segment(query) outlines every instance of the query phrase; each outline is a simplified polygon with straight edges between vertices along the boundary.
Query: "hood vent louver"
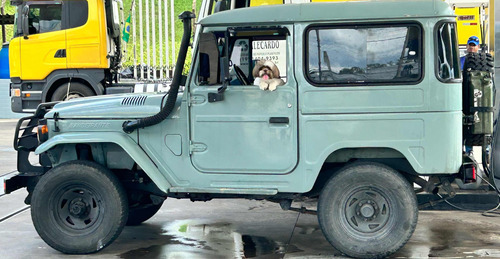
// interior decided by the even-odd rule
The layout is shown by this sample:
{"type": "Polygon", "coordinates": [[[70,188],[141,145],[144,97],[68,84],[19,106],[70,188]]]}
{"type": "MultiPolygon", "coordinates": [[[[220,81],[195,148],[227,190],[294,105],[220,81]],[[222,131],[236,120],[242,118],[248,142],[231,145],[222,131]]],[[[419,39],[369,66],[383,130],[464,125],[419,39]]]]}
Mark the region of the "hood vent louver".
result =
{"type": "Polygon", "coordinates": [[[127,97],[122,100],[121,105],[124,106],[140,106],[144,105],[147,98],[147,96],[134,96],[132,97],[127,97]]]}

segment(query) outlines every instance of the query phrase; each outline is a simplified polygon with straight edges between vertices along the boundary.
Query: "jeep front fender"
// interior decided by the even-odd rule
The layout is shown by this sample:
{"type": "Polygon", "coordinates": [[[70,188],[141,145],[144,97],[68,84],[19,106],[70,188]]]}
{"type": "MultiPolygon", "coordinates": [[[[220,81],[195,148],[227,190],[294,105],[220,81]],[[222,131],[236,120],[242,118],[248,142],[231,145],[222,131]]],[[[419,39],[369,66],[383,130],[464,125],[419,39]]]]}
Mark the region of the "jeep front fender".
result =
{"type": "Polygon", "coordinates": [[[100,132],[96,134],[92,132],[73,132],[69,133],[66,133],[55,136],[38,146],[34,153],[38,155],[49,150],[57,145],[66,144],[91,143],[113,143],[119,145],[145,172],[157,186],[163,192],[167,193],[171,185],[150,159],[138,145],[127,134],[114,132],[100,132]]]}

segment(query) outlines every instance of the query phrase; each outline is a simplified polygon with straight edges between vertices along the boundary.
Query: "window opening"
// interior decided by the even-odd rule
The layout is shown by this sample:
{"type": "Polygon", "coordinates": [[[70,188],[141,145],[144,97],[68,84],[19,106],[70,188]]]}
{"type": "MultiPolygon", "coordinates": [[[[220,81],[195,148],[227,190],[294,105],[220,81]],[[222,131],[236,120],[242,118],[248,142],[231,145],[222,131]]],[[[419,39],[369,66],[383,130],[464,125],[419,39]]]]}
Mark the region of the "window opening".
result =
{"type": "Polygon", "coordinates": [[[34,4],[29,6],[28,22],[29,30],[29,35],[57,31],[61,29],[62,4],[56,4],[38,5],[34,4]]]}
{"type": "Polygon", "coordinates": [[[437,53],[436,54],[437,60],[436,68],[437,76],[440,80],[444,81],[448,81],[461,78],[460,73],[460,67],[458,49],[458,45],[456,29],[456,24],[453,22],[445,22],[437,25],[436,36],[437,45],[436,49],[437,53]]]}
{"type": "Polygon", "coordinates": [[[399,26],[382,25],[377,27],[359,26],[350,27],[320,28],[310,29],[307,34],[307,71],[308,77],[314,84],[323,85],[350,83],[390,83],[419,81],[422,76],[422,35],[420,27],[415,25],[399,26]]]}
{"type": "Polygon", "coordinates": [[[251,85],[258,84],[253,76],[252,72],[258,60],[265,60],[272,61],[279,71],[279,77],[286,82],[287,70],[286,35],[289,34],[287,28],[261,29],[250,29],[252,28],[238,29],[231,28],[226,32],[217,32],[203,33],[200,39],[200,43],[199,54],[200,58],[199,75],[198,77],[200,85],[210,85],[221,84],[221,61],[216,61],[225,55],[224,50],[228,49],[229,63],[229,85],[251,85]],[[227,48],[225,42],[227,41],[227,48]]]}

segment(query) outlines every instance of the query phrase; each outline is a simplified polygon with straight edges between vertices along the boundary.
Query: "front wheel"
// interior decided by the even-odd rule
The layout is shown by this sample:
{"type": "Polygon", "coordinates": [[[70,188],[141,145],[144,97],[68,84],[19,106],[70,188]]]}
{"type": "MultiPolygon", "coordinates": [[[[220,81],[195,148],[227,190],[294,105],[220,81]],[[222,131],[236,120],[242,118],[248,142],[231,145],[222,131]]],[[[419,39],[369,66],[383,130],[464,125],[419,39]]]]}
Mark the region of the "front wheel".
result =
{"type": "Polygon", "coordinates": [[[321,193],[318,204],[318,218],[322,231],[329,242],[339,251],[349,256],[359,258],[383,258],[395,252],[405,245],[413,233],[417,223],[418,215],[418,207],[416,197],[413,188],[406,179],[394,170],[384,165],[375,163],[357,163],[342,169],[328,181],[321,193]]]}
{"type": "Polygon", "coordinates": [[[77,82],[70,82],[72,83],[67,83],[60,86],[56,89],[52,95],[51,100],[52,102],[57,101],[65,101],[73,99],[91,96],[95,95],[94,91],[88,86],[84,84],[77,82]],[[69,90],[68,88],[69,85],[69,90]]]}
{"type": "Polygon", "coordinates": [[[86,254],[99,251],[114,241],[121,232],[127,221],[128,211],[128,203],[126,193],[117,178],[107,169],[95,163],[84,161],[72,161],[60,165],[52,169],[41,177],[33,192],[31,212],[33,222],[36,230],[42,239],[49,245],[60,252],[72,254],[86,254]]]}

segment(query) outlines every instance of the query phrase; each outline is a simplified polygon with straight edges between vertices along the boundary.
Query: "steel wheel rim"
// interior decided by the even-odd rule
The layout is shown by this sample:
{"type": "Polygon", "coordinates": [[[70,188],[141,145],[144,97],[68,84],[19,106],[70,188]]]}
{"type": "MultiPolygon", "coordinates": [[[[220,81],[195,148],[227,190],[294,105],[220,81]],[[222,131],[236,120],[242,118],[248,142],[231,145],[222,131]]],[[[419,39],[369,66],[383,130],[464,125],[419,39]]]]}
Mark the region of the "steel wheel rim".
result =
{"type": "Polygon", "coordinates": [[[66,95],[64,99],[63,100],[63,101],[67,101],[73,99],[79,98],[83,98],[84,96],[82,94],[78,93],[71,93],[68,95],[66,95]]]}
{"type": "Polygon", "coordinates": [[[61,189],[54,197],[56,199],[51,199],[54,216],[55,219],[58,224],[65,229],[69,230],[78,231],[96,228],[99,226],[98,222],[102,221],[102,211],[103,207],[101,201],[102,200],[99,194],[95,192],[90,188],[84,185],[74,184],[61,189]]]}
{"type": "Polygon", "coordinates": [[[357,233],[370,234],[376,233],[384,229],[391,217],[391,208],[389,200],[383,195],[383,192],[376,188],[368,187],[361,187],[351,192],[347,195],[344,204],[343,218],[350,230],[357,233]]]}

